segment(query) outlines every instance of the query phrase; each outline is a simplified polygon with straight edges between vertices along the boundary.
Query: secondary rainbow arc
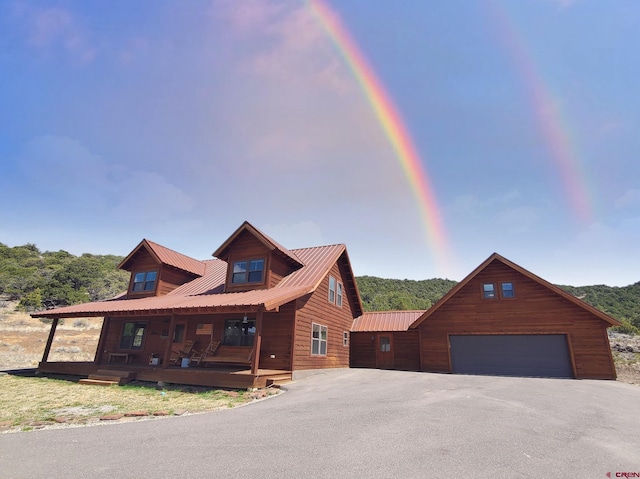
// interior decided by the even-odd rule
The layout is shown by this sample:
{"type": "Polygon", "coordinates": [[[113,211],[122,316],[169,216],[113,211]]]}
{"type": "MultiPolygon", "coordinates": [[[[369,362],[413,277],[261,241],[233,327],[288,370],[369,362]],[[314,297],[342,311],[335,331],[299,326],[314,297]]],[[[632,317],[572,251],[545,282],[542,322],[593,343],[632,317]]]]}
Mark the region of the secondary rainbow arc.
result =
{"type": "Polygon", "coordinates": [[[560,103],[552,93],[526,46],[524,40],[507,14],[506,7],[500,8],[495,2],[487,1],[486,5],[490,16],[493,20],[508,55],[529,95],[528,99],[534,112],[538,128],[559,174],[570,209],[583,222],[587,224],[593,219],[593,206],[583,167],[568,123],[564,118],[560,103]]]}

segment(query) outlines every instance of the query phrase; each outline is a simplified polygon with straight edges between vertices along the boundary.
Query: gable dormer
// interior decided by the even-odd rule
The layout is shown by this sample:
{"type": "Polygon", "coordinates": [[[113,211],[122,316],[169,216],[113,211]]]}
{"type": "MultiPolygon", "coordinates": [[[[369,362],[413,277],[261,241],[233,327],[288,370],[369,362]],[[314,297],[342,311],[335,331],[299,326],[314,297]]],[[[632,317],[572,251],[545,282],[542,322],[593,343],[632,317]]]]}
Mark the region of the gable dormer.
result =
{"type": "Polygon", "coordinates": [[[117,268],[132,272],[127,293],[127,298],[137,298],[151,296],[159,296],[167,294],[179,286],[203,275],[205,267],[203,263],[199,261],[171,250],[151,241],[144,239],[118,266],[117,268]]]}
{"type": "Polygon", "coordinates": [[[225,284],[225,291],[229,292],[244,291],[258,289],[266,289],[274,287],[285,277],[303,266],[302,262],[291,252],[245,221],[212,255],[227,262],[228,266],[225,284]]]}

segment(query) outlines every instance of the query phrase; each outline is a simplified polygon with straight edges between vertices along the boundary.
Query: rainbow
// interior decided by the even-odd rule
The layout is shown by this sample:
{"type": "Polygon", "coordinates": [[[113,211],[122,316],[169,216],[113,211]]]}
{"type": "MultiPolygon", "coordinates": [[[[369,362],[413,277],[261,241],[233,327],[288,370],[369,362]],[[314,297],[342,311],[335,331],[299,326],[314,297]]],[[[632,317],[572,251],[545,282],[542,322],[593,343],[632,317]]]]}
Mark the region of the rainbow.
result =
{"type": "Polygon", "coordinates": [[[581,166],[568,123],[564,118],[561,106],[544,82],[522,40],[513,27],[506,14],[491,2],[486,2],[491,16],[500,35],[500,40],[507,50],[511,61],[514,65],[529,95],[529,100],[535,113],[538,127],[559,173],[568,202],[573,212],[580,220],[586,224],[590,223],[593,217],[593,208],[588,192],[586,176],[581,166]]]}
{"type": "Polygon", "coordinates": [[[363,91],[392,147],[404,173],[416,198],[425,232],[438,268],[440,272],[451,270],[451,257],[448,240],[434,193],[420,157],[397,109],[360,50],[338,17],[323,0],[308,0],[309,7],[331,40],[363,91]]]}

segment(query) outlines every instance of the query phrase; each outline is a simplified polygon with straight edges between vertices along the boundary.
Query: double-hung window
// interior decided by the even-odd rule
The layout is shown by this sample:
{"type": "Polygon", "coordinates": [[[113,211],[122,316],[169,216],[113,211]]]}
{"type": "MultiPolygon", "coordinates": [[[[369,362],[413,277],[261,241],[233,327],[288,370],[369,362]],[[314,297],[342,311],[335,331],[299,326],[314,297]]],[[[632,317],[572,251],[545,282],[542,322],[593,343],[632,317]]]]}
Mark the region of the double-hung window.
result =
{"type": "Polygon", "coordinates": [[[328,301],[331,303],[335,303],[336,293],[336,280],[333,276],[329,276],[329,282],[328,301]]]}
{"type": "Polygon", "coordinates": [[[326,356],[327,352],[327,327],[316,323],[312,323],[312,335],[311,354],[314,355],[326,356]]]}
{"type": "Polygon", "coordinates": [[[486,283],[484,284],[483,285],[483,298],[488,299],[496,298],[495,284],[491,283],[486,283]]]}
{"type": "Polygon", "coordinates": [[[515,297],[515,295],[514,286],[512,282],[505,282],[501,283],[501,289],[502,297],[505,298],[511,298],[515,297]]]}
{"type": "Polygon", "coordinates": [[[338,306],[338,307],[342,307],[344,291],[344,288],[342,283],[336,280],[336,278],[332,276],[329,276],[328,301],[329,302],[338,306]]]}

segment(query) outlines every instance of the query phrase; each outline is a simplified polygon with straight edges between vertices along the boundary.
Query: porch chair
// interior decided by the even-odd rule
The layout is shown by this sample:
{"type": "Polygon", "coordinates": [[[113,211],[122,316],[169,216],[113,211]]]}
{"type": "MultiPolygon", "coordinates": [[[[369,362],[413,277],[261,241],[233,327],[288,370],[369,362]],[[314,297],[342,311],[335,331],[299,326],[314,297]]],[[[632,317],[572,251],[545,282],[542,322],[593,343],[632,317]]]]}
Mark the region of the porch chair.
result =
{"type": "Polygon", "coordinates": [[[179,351],[172,351],[170,358],[170,364],[175,365],[180,364],[183,358],[188,358],[191,354],[194,347],[194,341],[190,340],[187,340],[179,351]]]}
{"type": "Polygon", "coordinates": [[[191,362],[196,366],[200,365],[201,361],[206,358],[215,354],[220,344],[220,341],[211,341],[207,348],[202,351],[196,351],[191,358],[191,362]]]}

